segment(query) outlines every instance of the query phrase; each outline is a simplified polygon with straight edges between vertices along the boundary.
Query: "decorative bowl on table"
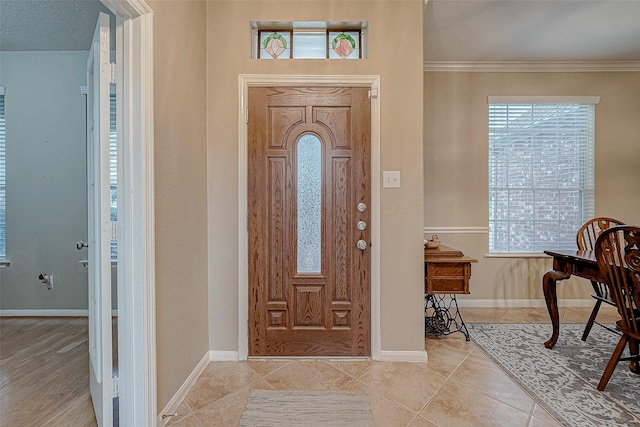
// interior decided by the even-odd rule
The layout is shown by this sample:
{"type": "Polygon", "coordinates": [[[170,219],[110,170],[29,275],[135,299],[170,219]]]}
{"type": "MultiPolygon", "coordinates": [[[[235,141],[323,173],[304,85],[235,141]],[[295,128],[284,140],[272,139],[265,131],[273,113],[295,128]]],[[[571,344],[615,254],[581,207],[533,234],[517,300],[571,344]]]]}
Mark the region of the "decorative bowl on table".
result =
{"type": "Polygon", "coordinates": [[[437,235],[433,234],[430,240],[424,240],[424,244],[425,248],[434,249],[432,248],[437,248],[441,243],[437,235]]]}

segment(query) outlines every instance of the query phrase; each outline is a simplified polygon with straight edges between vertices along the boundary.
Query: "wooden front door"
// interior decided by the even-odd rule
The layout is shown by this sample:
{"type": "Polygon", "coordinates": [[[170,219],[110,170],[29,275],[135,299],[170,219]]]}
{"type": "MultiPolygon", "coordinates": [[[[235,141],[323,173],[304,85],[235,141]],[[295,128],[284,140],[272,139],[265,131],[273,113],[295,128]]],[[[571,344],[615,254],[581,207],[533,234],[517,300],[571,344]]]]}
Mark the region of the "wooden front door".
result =
{"type": "Polygon", "coordinates": [[[248,160],[249,356],[370,356],[370,102],[367,88],[327,87],[269,87],[249,89],[248,140],[248,160]]]}

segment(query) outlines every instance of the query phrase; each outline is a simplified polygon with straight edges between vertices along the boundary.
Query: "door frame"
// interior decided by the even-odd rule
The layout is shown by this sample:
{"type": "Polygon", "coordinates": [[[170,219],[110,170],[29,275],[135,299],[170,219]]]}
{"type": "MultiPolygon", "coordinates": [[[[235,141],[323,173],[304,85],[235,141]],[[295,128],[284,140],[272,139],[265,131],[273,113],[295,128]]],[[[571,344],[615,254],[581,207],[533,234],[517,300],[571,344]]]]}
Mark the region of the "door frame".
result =
{"type": "Polygon", "coordinates": [[[142,0],[100,0],[116,17],[117,121],[123,125],[118,130],[122,154],[119,158],[119,183],[125,191],[119,192],[118,229],[119,254],[118,283],[118,309],[119,381],[118,388],[120,425],[155,426],[157,413],[156,355],[155,332],[155,260],[154,165],[153,142],[154,138],[153,83],[153,30],[152,9],[142,0]]]}
{"type": "Polygon", "coordinates": [[[239,318],[238,337],[238,356],[240,360],[248,360],[248,234],[247,223],[248,181],[247,177],[248,165],[248,127],[247,123],[248,107],[248,87],[305,86],[327,86],[366,87],[370,89],[371,111],[371,266],[371,359],[381,360],[380,307],[380,134],[380,75],[320,75],[240,74],[238,80],[239,109],[238,114],[238,207],[239,216],[238,225],[238,257],[239,261],[238,280],[238,314],[239,318]]]}

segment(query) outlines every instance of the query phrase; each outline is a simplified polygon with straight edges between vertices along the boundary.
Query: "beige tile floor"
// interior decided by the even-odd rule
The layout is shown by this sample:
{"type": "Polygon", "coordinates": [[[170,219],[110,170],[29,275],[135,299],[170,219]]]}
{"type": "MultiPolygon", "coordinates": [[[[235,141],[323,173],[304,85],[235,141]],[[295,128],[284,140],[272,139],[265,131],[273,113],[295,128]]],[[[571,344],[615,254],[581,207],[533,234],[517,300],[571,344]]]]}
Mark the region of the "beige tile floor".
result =
{"type": "MultiPolygon", "coordinates": [[[[559,426],[554,420],[480,351],[459,332],[440,339],[426,338],[425,345],[428,355],[428,363],[318,360],[253,360],[241,362],[210,362],[177,410],[178,415],[168,425],[179,427],[237,426],[252,389],[301,390],[340,390],[364,393],[369,395],[376,426],[386,427],[467,426],[491,426],[526,427],[559,426]]],[[[466,323],[548,323],[549,319],[546,308],[460,308],[466,323]]],[[[560,308],[561,323],[585,323],[592,308],[560,308]]],[[[602,322],[613,322],[618,318],[614,309],[603,306],[598,318],[602,322]]]]}

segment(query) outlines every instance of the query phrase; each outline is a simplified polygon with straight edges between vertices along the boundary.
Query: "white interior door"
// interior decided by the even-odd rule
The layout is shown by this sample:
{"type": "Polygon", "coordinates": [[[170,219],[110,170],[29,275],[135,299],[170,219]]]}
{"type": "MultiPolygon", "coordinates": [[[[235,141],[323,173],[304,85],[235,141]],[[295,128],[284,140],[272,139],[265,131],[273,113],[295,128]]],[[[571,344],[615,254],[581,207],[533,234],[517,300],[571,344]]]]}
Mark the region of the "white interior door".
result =
{"type": "Polygon", "coordinates": [[[111,427],[113,423],[113,413],[114,381],[112,377],[111,262],[110,246],[112,238],[112,225],[110,219],[109,139],[110,111],[109,97],[110,93],[111,67],[109,56],[109,16],[100,12],[89,55],[87,66],[87,171],[88,229],[89,335],[90,367],[90,389],[97,421],[100,427],[111,427]]]}

